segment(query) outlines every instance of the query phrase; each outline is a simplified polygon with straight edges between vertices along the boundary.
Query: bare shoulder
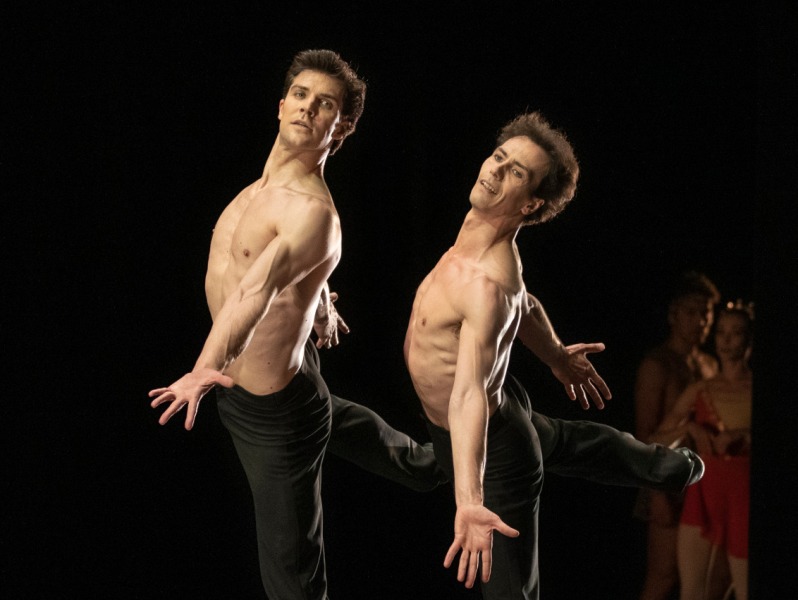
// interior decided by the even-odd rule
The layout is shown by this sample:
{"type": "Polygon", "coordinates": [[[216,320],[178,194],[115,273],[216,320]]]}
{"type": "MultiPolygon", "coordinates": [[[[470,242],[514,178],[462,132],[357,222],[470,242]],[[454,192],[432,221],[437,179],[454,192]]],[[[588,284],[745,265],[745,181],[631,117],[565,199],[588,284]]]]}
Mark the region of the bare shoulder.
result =
{"type": "Polygon", "coordinates": [[[498,327],[502,327],[511,320],[518,308],[521,295],[510,290],[500,282],[492,278],[484,271],[478,269],[466,270],[465,276],[449,288],[449,296],[453,305],[466,319],[483,321],[487,323],[491,323],[498,327]]]}
{"type": "Polygon", "coordinates": [[[663,385],[669,371],[668,362],[660,353],[653,351],[644,356],[638,367],[637,376],[637,385],[663,385]]]}
{"type": "Polygon", "coordinates": [[[303,231],[317,235],[327,232],[334,234],[338,232],[340,228],[339,218],[331,197],[327,194],[319,191],[309,191],[286,186],[267,186],[256,191],[253,198],[256,209],[273,222],[278,232],[284,234],[303,231]]]}
{"type": "Polygon", "coordinates": [[[663,354],[655,350],[646,354],[641,361],[640,365],[641,369],[665,371],[667,369],[669,361],[663,354]]]}
{"type": "Polygon", "coordinates": [[[339,224],[339,220],[337,211],[332,201],[331,197],[310,193],[296,193],[288,204],[288,211],[294,218],[288,219],[289,223],[299,220],[308,223],[312,222],[321,225],[333,226],[339,224]]]}
{"type": "Polygon", "coordinates": [[[642,360],[640,367],[644,370],[653,373],[658,373],[663,377],[667,377],[672,373],[678,371],[684,362],[684,358],[679,356],[671,350],[663,343],[648,350],[642,360]]]}
{"type": "Polygon", "coordinates": [[[507,288],[484,272],[476,271],[468,279],[463,282],[460,296],[464,299],[478,299],[483,302],[493,304],[505,302],[514,295],[507,288]]]}
{"type": "Polygon", "coordinates": [[[475,308],[484,307],[491,307],[499,302],[502,298],[501,288],[482,271],[469,262],[447,253],[438,262],[418,287],[416,296],[417,300],[431,299],[436,305],[443,303],[451,308],[461,318],[475,308]]]}
{"type": "Polygon", "coordinates": [[[315,188],[303,189],[299,187],[284,185],[267,185],[259,188],[255,187],[251,189],[250,195],[256,203],[266,203],[273,206],[289,210],[294,209],[303,209],[324,210],[336,213],[331,195],[324,190],[315,188]]]}
{"type": "Polygon", "coordinates": [[[672,358],[672,352],[663,344],[659,345],[649,349],[645,354],[644,361],[658,363],[664,366],[671,362],[672,358]]]}

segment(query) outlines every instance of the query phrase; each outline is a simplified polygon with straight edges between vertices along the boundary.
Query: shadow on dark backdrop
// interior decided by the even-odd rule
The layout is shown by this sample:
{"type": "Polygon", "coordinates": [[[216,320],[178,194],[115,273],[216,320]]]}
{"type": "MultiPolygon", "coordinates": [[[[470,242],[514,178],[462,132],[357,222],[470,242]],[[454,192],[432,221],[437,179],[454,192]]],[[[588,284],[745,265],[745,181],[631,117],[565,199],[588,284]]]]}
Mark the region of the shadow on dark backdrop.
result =
{"type": "MultiPolygon", "coordinates": [[[[605,341],[609,349],[594,360],[616,396],[606,411],[585,413],[570,403],[548,373],[519,346],[512,364],[544,413],[567,418],[592,418],[625,430],[632,430],[632,381],[639,356],[663,334],[665,282],[688,266],[710,274],[726,298],[751,298],[768,307],[760,292],[773,289],[775,275],[755,277],[754,235],[757,121],[764,104],[757,90],[757,33],[753,9],[563,7],[550,2],[453,13],[391,8],[326,10],[289,5],[267,10],[263,2],[126,4],[75,3],[53,8],[34,2],[23,8],[4,5],[4,85],[11,105],[4,118],[3,169],[8,188],[7,281],[16,282],[3,318],[12,374],[3,413],[7,491],[0,589],[7,598],[261,598],[247,486],[209,396],[191,434],[174,423],[161,429],[147,403],[146,390],[172,381],[191,366],[210,325],[202,289],[207,248],[215,218],[239,190],[258,177],[277,130],[276,112],[284,72],[294,52],[307,47],[331,47],[353,62],[369,84],[366,110],[357,132],[329,162],[326,173],[344,226],[344,258],[330,282],[352,332],[338,349],[322,354],[324,376],[333,392],[374,408],[395,426],[426,440],[400,350],[414,288],[456,236],[474,177],[500,126],[521,110],[537,108],[568,133],[583,167],[579,191],[573,204],[553,222],[518,235],[528,288],[541,299],[564,342],[605,341]]],[[[325,466],[325,535],[332,598],[477,598],[440,566],[450,540],[452,501],[449,488],[420,496],[329,457],[325,466]]],[[[635,492],[550,477],[544,491],[541,518],[541,573],[545,598],[634,598],[643,576],[643,530],[630,516],[635,492]]],[[[761,469],[756,506],[770,506],[764,494],[779,470],[761,469]]],[[[758,425],[769,435],[775,425],[756,406],[758,425]]]]}

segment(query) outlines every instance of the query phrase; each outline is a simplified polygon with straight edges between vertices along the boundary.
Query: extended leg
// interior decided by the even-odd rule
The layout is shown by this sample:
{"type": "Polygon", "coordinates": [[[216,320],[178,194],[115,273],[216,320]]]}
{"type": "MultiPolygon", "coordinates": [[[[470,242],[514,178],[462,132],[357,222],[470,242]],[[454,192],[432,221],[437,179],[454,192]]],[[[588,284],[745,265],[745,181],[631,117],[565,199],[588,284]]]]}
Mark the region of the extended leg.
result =
{"type": "Polygon", "coordinates": [[[376,413],[366,407],[333,395],[331,399],[332,407],[332,429],[326,451],[349,461],[366,470],[417,491],[429,491],[448,480],[438,467],[431,444],[421,445],[405,434],[392,428],[376,413]]]}
{"type": "Polygon", "coordinates": [[[525,407],[530,412],[530,418],[538,433],[546,472],[564,476],[581,478],[601,484],[648,488],[667,491],[681,491],[686,486],[698,480],[703,473],[703,464],[697,455],[686,449],[672,450],[657,444],[645,444],[631,435],[606,425],[590,421],[575,421],[551,418],[531,410],[531,404],[524,389],[514,377],[508,376],[506,384],[518,398],[523,398],[525,407]]]}
{"type": "Polygon", "coordinates": [[[589,421],[574,421],[555,419],[533,412],[532,420],[540,436],[546,471],[564,476],[577,477],[603,484],[647,488],[665,491],[681,491],[688,485],[698,480],[703,472],[703,465],[699,457],[687,449],[672,450],[657,444],[644,444],[628,433],[622,432],[606,425],[589,421]]]}

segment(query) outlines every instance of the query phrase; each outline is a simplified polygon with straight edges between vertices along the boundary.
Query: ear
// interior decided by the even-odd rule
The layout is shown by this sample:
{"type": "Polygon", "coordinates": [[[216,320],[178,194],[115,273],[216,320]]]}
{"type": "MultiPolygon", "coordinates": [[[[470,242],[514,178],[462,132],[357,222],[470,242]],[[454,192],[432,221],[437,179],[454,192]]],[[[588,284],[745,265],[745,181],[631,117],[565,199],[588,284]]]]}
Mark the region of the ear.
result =
{"type": "Polygon", "coordinates": [[[349,135],[352,131],[352,122],[348,120],[341,120],[336,126],[333,132],[331,137],[335,140],[339,140],[344,138],[349,135]]]}
{"type": "Polygon", "coordinates": [[[282,118],[282,109],[285,101],[286,100],[282,99],[279,101],[278,108],[278,120],[281,120],[282,118]]]}
{"type": "Polygon", "coordinates": [[[525,216],[529,216],[535,212],[544,204],[544,200],[537,197],[533,196],[528,203],[525,204],[522,208],[522,212],[525,216]]]}

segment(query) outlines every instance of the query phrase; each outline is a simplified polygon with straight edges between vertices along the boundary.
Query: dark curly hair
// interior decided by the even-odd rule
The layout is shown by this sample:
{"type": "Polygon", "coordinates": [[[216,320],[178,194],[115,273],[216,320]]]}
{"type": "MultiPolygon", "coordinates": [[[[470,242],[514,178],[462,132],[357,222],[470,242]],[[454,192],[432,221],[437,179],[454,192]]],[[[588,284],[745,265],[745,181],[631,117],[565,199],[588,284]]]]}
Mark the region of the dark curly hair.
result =
{"type": "Polygon", "coordinates": [[[303,71],[310,70],[321,72],[337,79],[344,84],[344,90],[343,105],[341,109],[342,120],[348,123],[348,127],[343,137],[337,140],[333,140],[330,151],[330,155],[334,154],[342,144],[345,138],[355,131],[357,122],[362,114],[364,108],[366,89],[366,84],[357,74],[350,64],[343,60],[337,52],[324,49],[308,49],[300,52],[295,55],[286,74],[282,95],[285,98],[296,76],[303,71]]]}
{"type": "Polygon", "coordinates": [[[561,212],[574,196],[579,175],[579,166],[572,147],[563,132],[552,127],[539,111],[518,115],[501,129],[497,139],[497,145],[501,145],[512,137],[525,136],[543,149],[549,157],[550,163],[548,172],[536,189],[530,191],[545,202],[540,208],[525,219],[524,225],[546,222],[561,212]]]}

